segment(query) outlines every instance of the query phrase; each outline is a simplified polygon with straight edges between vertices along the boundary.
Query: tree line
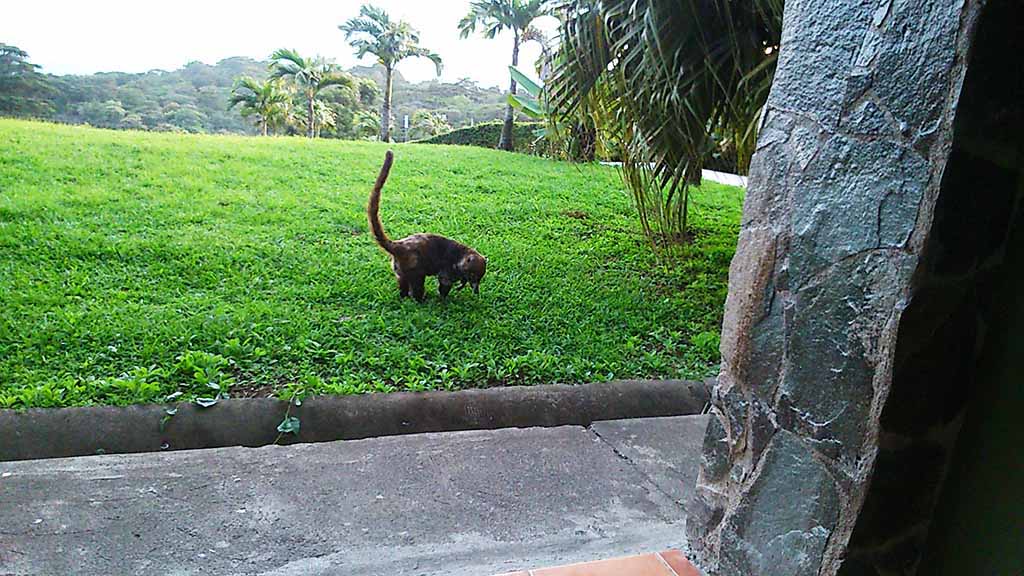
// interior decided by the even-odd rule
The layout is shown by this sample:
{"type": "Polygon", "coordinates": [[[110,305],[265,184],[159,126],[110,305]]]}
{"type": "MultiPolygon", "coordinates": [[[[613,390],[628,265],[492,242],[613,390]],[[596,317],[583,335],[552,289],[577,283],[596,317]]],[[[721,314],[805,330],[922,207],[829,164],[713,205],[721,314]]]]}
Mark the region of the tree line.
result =
{"type": "MultiPolygon", "coordinates": [[[[108,128],[221,133],[301,134],[311,137],[369,138],[375,135],[382,140],[392,140],[396,117],[404,119],[402,139],[429,137],[457,127],[504,118],[499,148],[512,150],[513,107],[498,89],[482,89],[467,78],[453,84],[432,82],[415,85],[403,82],[395,67],[406,58],[422,57],[432,61],[439,76],[443,65],[441,56],[419,45],[419,33],[409,22],[393,19],[381,8],[368,4],[360,7],[359,15],[337,26],[360,59],[372,55],[376,66],[345,71],[324,57],[302,55],[291,49],[277,50],[266,64],[247,58],[228,58],[211,67],[195,61],[174,72],[155,70],[143,74],[101,73],[88,76],[55,76],[42,74],[19,48],[0,43],[0,115],[43,118],[108,128]]],[[[533,20],[551,13],[548,0],[492,0],[472,2],[469,13],[457,24],[463,38],[481,28],[484,36],[491,39],[507,29],[514,33],[512,64],[516,66],[521,42],[541,36],[531,27],[533,20]]],[[[514,93],[517,85],[513,79],[509,90],[514,93]]]]}
{"type": "MultiPolygon", "coordinates": [[[[86,124],[102,128],[205,133],[262,134],[262,127],[255,117],[243,115],[245,106],[231,103],[237,79],[247,76],[260,83],[270,78],[270,62],[235,56],[210,65],[195,61],[173,71],[156,70],[143,73],[106,73],[56,76],[43,73],[22,49],[0,43],[0,116],[35,118],[74,124],[86,124]]],[[[506,102],[501,89],[483,87],[468,78],[451,83],[435,81],[411,83],[395,70],[393,81],[397,104],[393,114],[398,118],[410,117],[410,133],[400,132],[399,139],[423,139],[444,130],[501,119],[506,102]]],[[[334,120],[320,125],[320,137],[356,139],[377,137],[384,71],[380,65],[355,67],[345,71],[355,79],[353,87],[333,89],[322,94],[318,111],[334,120]]],[[[276,117],[268,125],[268,133],[305,135],[307,130],[305,115],[276,117]]],[[[289,105],[302,111],[302,102],[298,99],[289,105]]]]}

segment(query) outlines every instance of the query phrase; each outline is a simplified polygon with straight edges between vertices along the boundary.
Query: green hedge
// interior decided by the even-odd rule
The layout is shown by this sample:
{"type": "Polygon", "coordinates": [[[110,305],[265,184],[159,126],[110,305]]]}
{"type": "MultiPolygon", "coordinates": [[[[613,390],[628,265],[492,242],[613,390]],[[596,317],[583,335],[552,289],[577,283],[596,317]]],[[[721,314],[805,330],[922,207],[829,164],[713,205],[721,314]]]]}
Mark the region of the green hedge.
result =
{"type": "MultiPolygon", "coordinates": [[[[502,122],[496,121],[477,124],[473,126],[461,128],[448,133],[417,141],[419,143],[477,146],[487,148],[497,148],[500,138],[502,122]]],[[[535,123],[516,123],[513,132],[513,141],[515,152],[533,153],[532,143],[537,139],[533,132],[542,125],[535,123]]]]}

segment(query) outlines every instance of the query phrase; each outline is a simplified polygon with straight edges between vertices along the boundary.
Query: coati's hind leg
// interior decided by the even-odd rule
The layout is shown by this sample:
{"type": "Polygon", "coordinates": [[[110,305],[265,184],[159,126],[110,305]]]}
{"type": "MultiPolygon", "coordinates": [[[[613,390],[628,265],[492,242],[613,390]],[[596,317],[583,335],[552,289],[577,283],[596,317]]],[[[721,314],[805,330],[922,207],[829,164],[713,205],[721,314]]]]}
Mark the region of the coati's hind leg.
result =
{"type": "Polygon", "coordinates": [[[413,298],[419,302],[423,302],[425,298],[425,288],[424,284],[425,280],[425,276],[417,276],[409,279],[409,283],[411,288],[413,298]]]}
{"type": "Polygon", "coordinates": [[[406,277],[400,276],[396,276],[399,288],[400,294],[400,298],[404,298],[411,295],[411,286],[409,281],[406,277]]]}
{"type": "Polygon", "coordinates": [[[407,275],[403,274],[402,270],[393,255],[391,261],[392,269],[395,275],[398,285],[401,299],[411,295],[411,286],[407,275]]]}

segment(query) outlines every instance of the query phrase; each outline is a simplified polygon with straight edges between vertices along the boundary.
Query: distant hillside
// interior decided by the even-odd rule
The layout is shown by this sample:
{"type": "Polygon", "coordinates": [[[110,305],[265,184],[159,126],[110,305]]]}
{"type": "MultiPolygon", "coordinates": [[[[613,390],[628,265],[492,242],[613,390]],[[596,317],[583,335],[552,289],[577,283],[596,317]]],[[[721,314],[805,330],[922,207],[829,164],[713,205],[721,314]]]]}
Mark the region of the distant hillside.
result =
{"type": "MultiPolygon", "coordinates": [[[[236,110],[227,110],[232,84],[238,76],[249,75],[262,80],[267,74],[267,62],[243,57],[232,57],[211,65],[195,61],[175,71],[154,70],[144,73],[109,72],[83,76],[44,76],[52,86],[53,119],[63,122],[112,128],[205,133],[227,133],[256,134],[253,125],[236,110]]],[[[418,109],[445,114],[451,126],[458,127],[502,118],[505,95],[498,88],[483,88],[467,78],[456,83],[427,82],[410,83],[397,73],[394,88],[396,126],[402,127],[404,115],[412,116],[418,109]]],[[[357,77],[372,78],[382,87],[383,75],[381,67],[355,67],[349,71],[357,77]]]]}
{"type": "Polygon", "coordinates": [[[214,66],[193,62],[176,71],[155,70],[144,73],[101,73],[85,76],[47,76],[54,88],[54,120],[71,123],[82,123],[111,128],[218,133],[256,133],[251,124],[236,110],[227,110],[231,87],[236,77],[246,75],[262,78],[267,74],[267,63],[239,57],[222,60],[214,66]]]}

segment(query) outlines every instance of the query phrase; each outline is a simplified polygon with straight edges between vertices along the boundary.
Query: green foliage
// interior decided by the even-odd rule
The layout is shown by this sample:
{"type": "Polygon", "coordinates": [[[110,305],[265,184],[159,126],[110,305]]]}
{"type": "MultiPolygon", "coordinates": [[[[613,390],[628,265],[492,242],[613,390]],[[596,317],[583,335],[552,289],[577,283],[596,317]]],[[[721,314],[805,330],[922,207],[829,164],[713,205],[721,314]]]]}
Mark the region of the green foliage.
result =
{"type": "Polygon", "coordinates": [[[228,58],[211,67],[195,61],[176,71],[155,71],[139,74],[117,73],[101,73],[88,76],[47,76],[54,89],[50,97],[54,110],[48,118],[69,123],[87,123],[106,128],[221,133],[253,133],[252,124],[235,109],[228,109],[234,80],[243,75],[262,81],[266,76],[266,64],[247,58],[228,58]],[[117,115],[109,116],[111,110],[117,115]],[[101,113],[102,107],[109,109],[101,113]]]}
{"type": "Polygon", "coordinates": [[[49,100],[52,95],[53,88],[43,75],[38,72],[38,66],[29,62],[27,53],[14,46],[0,43],[0,116],[29,117],[46,117],[53,112],[53,107],[49,100]]]}
{"type": "MultiPolygon", "coordinates": [[[[262,129],[240,113],[244,108],[230,106],[235,80],[249,76],[259,83],[267,79],[269,63],[242,57],[224,59],[212,66],[195,61],[177,70],[140,73],[101,73],[85,76],[53,76],[40,74],[17,47],[0,45],[0,116],[28,116],[107,128],[178,132],[254,134],[262,129]]],[[[395,70],[394,75],[395,116],[401,118],[420,110],[443,114],[454,127],[501,118],[506,98],[498,88],[483,88],[467,78],[451,84],[433,81],[410,84],[395,70]]],[[[355,86],[335,88],[319,95],[319,99],[330,103],[335,119],[335,127],[321,129],[322,136],[336,138],[362,138],[356,117],[367,111],[379,113],[384,74],[382,66],[357,67],[349,72],[357,77],[355,86]]],[[[290,121],[278,129],[288,133],[305,132],[304,102],[300,100],[299,105],[292,107],[290,121]]]]}
{"type": "Polygon", "coordinates": [[[578,383],[628,377],[701,377],[715,370],[711,336],[720,326],[729,265],[738,232],[742,191],[708,183],[695,198],[692,223],[695,237],[680,267],[662,267],[647,248],[616,169],[591,164],[575,165],[472,147],[400,145],[381,208],[384,222],[393,236],[428,230],[468,242],[490,258],[489,271],[478,296],[466,290],[441,303],[431,280],[425,305],[399,300],[388,261],[369,236],[365,216],[366,197],[387,146],[379,143],[122,132],[0,119],[0,406],[11,408],[199,400],[273,394],[286,399],[309,394],[349,394],[551,382],[578,383]]]}
{"type": "Polygon", "coordinates": [[[444,115],[424,110],[418,110],[412,116],[410,128],[410,139],[422,139],[431,137],[450,132],[452,128],[444,115]]]}
{"type": "Polygon", "coordinates": [[[369,111],[361,111],[353,116],[351,132],[357,139],[370,140],[376,139],[380,132],[380,115],[369,111]]]}
{"type": "Polygon", "coordinates": [[[83,104],[78,107],[78,115],[88,124],[96,127],[107,128],[122,128],[128,115],[120,102],[115,100],[108,100],[104,102],[88,102],[83,104]]]}
{"type": "Polygon", "coordinates": [[[292,416],[286,416],[278,426],[277,431],[282,434],[298,434],[300,429],[300,421],[298,417],[292,416]]]}
{"type": "Polygon", "coordinates": [[[570,0],[564,4],[561,48],[553,76],[551,104],[563,118],[573,118],[581,111],[599,117],[598,128],[610,131],[621,148],[624,180],[632,192],[645,232],[660,246],[676,247],[688,239],[690,186],[700,181],[701,169],[719,148],[733,149],[740,171],[744,170],[755,144],[757,122],[771,84],[781,32],[783,0],[757,0],[741,3],[718,0],[661,0],[642,2],[631,0],[570,0]]]}
{"type": "Polygon", "coordinates": [[[229,374],[230,362],[225,358],[218,354],[189,350],[176,358],[176,362],[171,370],[170,377],[183,387],[201,395],[227,393],[234,382],[234,378],[229,374]]]}
{"type": "Polygon", "coordinates": [[[606,146],[601,146],[596,137],[593,119],[581,110],[567,119],[559,116],[550,108],[548,91],[514,66],[509,67],[512,78],[525,90],[526,94],[509,94],[509,102],[528,116],[544,123],[533,132],[535,137],[531,147],[537,152],[548,157],[573,161],[591,162],[599,158],[607,160],[618,159],[610,154],[606,146]],[[602,151],[598,155],[598,147],[602,151]]]}
{"type": "Polygon", "coordinates": [[[508,98],[511,104],[520,109],[530,117],[539,120],[546,120],[551,114],[546,102],[546,95],[543,88],[514,66],[509,66],[510,75],[515,82],[525,90],[526,94],[509,94],[508,98]]]}
{"type": "MultiPolygon", "coordinates": [[[[502,129],[502,122],[488,122],[469,127],[460,128],[444,134],[421,140],[419,143],[432,144],[465,145],[497,149],[502,129]]],[[[514,128],[515,152],[530,153],[536,152],[533,144],[537,137],[534,133],[543,125],[534,123],[517,123],[514,128]]]]}
{"type": "Polygon", "coordinates": [[[698,357],[706,359],[712,362],[719,357],[719,349],[721,341],[719,332],[715,331],[706,331],[697,334],[691,338],[691,344],[694,354],[698,357]]]}

